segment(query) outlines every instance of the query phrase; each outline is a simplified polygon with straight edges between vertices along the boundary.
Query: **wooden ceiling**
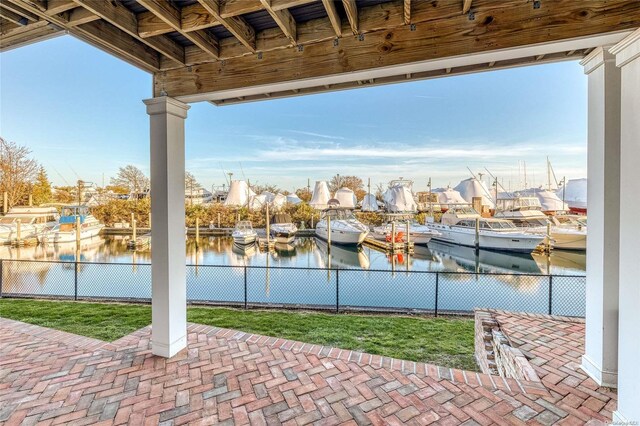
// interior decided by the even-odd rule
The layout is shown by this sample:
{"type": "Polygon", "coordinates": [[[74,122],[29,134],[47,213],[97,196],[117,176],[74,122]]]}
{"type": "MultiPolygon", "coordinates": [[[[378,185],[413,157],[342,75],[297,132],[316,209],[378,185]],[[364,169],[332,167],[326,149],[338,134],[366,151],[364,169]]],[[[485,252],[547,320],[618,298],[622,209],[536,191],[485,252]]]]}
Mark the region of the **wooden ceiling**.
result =
{"type": "MultiPolygon", "coordinates": [[[[200,92],[231,89],[244,85],[263,84],[360,70],[567,39],[640,27],[640,0],[263,0],[0,0],[0,52],[60,34],[69,33],[154,74],[155,94],[166,93],[172,96],[184,96],[200,92]]],[[[566,57],[582,56],[586,51],[564,51],[566,57]]],[[[529,58],[533,63],[546,58],[529,58]]],[[[452,70],[443,69],[441,73],[450,74],[452,70]]],[[[489,67],[501,66],[493,62],[489,67]]]]}

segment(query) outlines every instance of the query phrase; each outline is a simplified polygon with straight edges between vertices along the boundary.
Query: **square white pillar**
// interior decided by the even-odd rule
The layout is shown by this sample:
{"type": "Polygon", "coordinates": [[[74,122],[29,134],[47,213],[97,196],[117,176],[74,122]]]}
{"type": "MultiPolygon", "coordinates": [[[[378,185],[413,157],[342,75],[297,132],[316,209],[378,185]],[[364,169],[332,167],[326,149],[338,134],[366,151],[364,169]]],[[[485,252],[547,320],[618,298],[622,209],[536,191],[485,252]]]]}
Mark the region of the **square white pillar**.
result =
{"type": "Polygon", "coordinates": [[[582,359],[582,369],[601,386],[616,387],[618,366],[618,299],[620,221],[617,207],[620,203],[620,71],[615,64],[615,58],[605,49],[597,48],[581,61],[588,78],[588,208],[589,222],[587,238],[586,336],[585,341],[585,353],[582,359]]]}
{"type": "Polygon", "coordinates": [[[150,138],[152,237],[152,350],[154,355],[170,358],[186,347],[186,257],[184,188],[185,172],[185,135],[184,124],[189,106],[167,96],[144,100],[150,119],[150,138]]]}
{"type": "Polygon", "coordinates": [[[623,424],[640,421],[640,257],[637,244],[640,240],[640,228],[637,214],[640,209],[640,28],[609,50],[615,55],[616,63],[621,71],[621,192],[622,196],[619,205],[620,229],[619,294],[620,299],[619,321],[618,372],[618,406],[612,419],[623,424]]]}

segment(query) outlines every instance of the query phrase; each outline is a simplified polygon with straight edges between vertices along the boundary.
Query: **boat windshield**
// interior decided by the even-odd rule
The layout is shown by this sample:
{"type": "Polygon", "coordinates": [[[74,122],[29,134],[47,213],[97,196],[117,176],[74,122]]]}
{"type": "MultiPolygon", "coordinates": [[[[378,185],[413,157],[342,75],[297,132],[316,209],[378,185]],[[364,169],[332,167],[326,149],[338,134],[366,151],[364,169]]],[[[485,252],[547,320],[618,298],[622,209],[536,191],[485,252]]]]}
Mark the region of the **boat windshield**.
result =
{"type": "Polygon", "coordinates": [[[247,221],[239,221],[236,225],[236,229],[241,230],[250,230],[252,229],[252,225],[251,222],[247,221]]]}
{"type": "Polygon", "coordinates": [[[356,219],[352,211],[347,209],[329,209],[325,211],[324,218],[331,218],[331,220],[345,220],[356,219]]]}
{"type": "Polygon", "coordinates": [[[459,206],[454,208],[454,210],[457,215],[477,215],[479,214],[473,207],[469,206],[459,206]]]}
{"type": "MultiPolygon", "coordinates": [[[[481,219],[479,223],[480,229],[488,230],[492,230],[513,229],[517,227],[513,223],[509,221],[497,220],[492,220],[490,221],[481,219]]],[[[475,220],[461,220],[455,225],[464,227],[475,228],[475,220]]]]}
{"type": "Polygon", "coordinates": [[[0,219],[0,223],[3,224],[10,224],[17,223],[17,219],[18,221],[19,219],[22,224],[29,224],[34,222],[35,217],[31,216],[25,216],[21,215],[20,217],[4,217],[0,219]]]}
{"type": "Polygon", "coordinates": [[[82,206],[67,206],[69,207],[64,207],[63,206],[61,215],[64,216],[87,215],[88,214],[88,210],[86,207],[82,206]]]}

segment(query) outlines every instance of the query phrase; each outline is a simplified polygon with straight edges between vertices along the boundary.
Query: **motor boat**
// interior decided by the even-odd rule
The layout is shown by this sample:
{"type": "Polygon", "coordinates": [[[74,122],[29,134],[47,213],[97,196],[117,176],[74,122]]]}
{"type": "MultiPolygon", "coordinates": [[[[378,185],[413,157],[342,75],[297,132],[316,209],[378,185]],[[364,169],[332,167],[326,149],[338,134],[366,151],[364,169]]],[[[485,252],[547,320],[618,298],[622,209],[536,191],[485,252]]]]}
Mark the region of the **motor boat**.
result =
{"type": "Polygon", "coordinates": [[[28,207],[14,207],[10,209],[4,217],[0,218],[0,244],[8,244],[17,239],[18,239],[18,228],[20,229],[20,240],[37,239],[38,235],[45,231],[54,227],[57,223],[59,216],[55,207],[28,207]]]}
{"type": "Polygon", "coordinates": [[[554,249],[575,250],[586,250],[586,216],[564,215],[547,216],[542,210],[542,205],[537,197],[515,197],[506,199],[498,199],[496,213],[493,217],[511,220],[517,227],[522,228],[528,233],[540,235],[545,237],[545,243],[549,243],[554,249]],[[546,242],[547,233],[551,240],[546,242]]]}
{"type": "Polygon", "coordinates": [[[392,223],[395,223],[396,235],[402,233],[403,237],[402,241],[407,241],[406,232],[407,234],[407,223],[409,227],[409,236],[408,240],[412,242],[416,245],[425,245],[435,236],[440,233],[430,228],[429,226],[418,223],[412,214],[408,215],[387,215],[387,223],[380,226],[374,227],[371,233],[374,238],[383,241],[391,241],[392,237],[392,223]]]}
{"type": "Polygon", "coordinates": [[[247,245],[255,243],[257,239],[257,232],[254,230],[250,221],[238,221],[234,230],[232,233],[232,237],[235,244],[242,245],[247,245]]]}
{"type": "Polygon", "coordinates": [[[490,250],[515,252],[530,253],[544,240],[544,236],[525,232],[520,229],[512,222],[508,220],[482,217],[476,210],[469,206],[456,206],[443,214],[440,223],[431,223],[429,226],[441,234],[434,236],[433,240],[470,247],[477,247],[481,249],[490,250]]]}
{"type": "Polygon", "coordinates": [[[63,208],[57,225],[39,236],[39,241],[45,243],[58,243],[77,242],[78,233],[80,240],[91,238],[97,236],[105,226],[101,223],[94,216],[90,214],[87,206],[77,206],[67,206],[63,208]],[[75,228],[79,221],[80,229],[75,228]]]}
{"type": "Polygon", "coordinates": [[[368,227],[356,219],[351,209],[340,207],[337,200],[329,200],[329,207],[322,212],[322,216],[316,226],[316,236],[324,240],[330,239],[331,243],[346,245],[360,245],[369,233],[368,227]],[[330,221],[330,231],[328,224],[330,221]]]}
{"type": "Polygon", "coordinates": [[[285,213],[277,213],[272,217],[270,227],[270,233],[275,239],[276,243],[288,244],[294,241],[298,229],[295,224],[294,224],[290,215],[285,213]]]}

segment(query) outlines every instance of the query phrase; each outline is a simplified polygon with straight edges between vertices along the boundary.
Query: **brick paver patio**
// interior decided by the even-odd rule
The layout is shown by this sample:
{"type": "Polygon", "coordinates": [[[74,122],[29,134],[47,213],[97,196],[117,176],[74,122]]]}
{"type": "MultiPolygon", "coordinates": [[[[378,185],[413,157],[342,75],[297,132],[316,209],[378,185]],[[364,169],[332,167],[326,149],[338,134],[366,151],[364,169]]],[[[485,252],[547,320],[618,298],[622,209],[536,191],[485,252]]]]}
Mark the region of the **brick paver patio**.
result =
{"type": "Polygon", "coordinates": [[[323,424],[443,424],[602,424],[609,420],[616,403],[616,394],[598,386],[577,369],[583,348],[584,323],[551,317],[494,312],[513,344],[527,352],[542,382],[526,382],[360,353],[193,324],[189,326],[189,348],[170,360],[154,357],[149,350],[150,327],[144,328],[113,343],[109,343],[0,318],[0,421],[7,425],[24,424],[187,424],[323,424]]]}

